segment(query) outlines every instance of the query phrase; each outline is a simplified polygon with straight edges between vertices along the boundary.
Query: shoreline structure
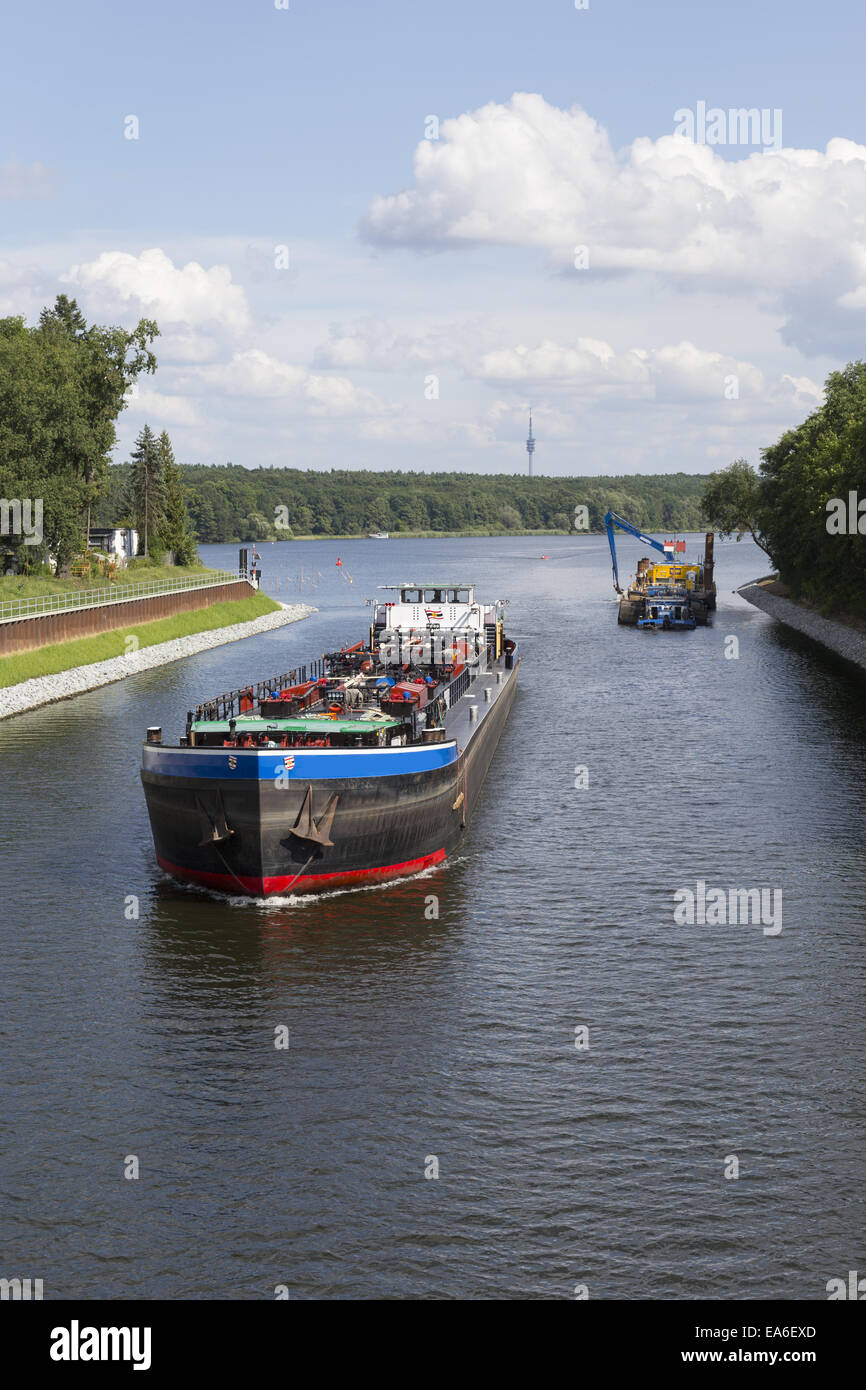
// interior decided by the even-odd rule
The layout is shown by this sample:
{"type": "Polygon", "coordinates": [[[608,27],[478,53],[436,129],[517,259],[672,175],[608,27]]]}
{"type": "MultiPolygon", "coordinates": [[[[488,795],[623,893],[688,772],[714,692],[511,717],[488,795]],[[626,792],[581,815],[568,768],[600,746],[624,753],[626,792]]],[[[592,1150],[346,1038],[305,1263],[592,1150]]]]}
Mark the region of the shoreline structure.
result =
{"type": "Polygon", "coordinates": [[[754,606],[789,627],[814,641],[866,673],[866,633],[840,620],[826,617],[813,609],[791,599],[769,591],[768,586],[778,582],[778,575],[769,575],[741,586],[735,592],[754,606]]]}
{"type": "Polygon", "coordinates": [[[180,660],[203,651],[279,628],[307,617],[316,612],[316,608],[303,604],[281,604],[280,609],[247,622],[210,630],[147,647],[133,653],[73,668],[53,675],[38,677],[0,689],[0,720],[116,682],[135,674],[180,660]]]}

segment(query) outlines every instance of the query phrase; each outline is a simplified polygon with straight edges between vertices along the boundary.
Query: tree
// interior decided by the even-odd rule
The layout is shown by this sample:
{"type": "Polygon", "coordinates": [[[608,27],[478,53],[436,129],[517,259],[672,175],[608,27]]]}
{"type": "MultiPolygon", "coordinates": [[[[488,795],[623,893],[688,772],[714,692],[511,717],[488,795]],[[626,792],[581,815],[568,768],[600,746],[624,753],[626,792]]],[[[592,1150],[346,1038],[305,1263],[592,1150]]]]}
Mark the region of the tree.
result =
{"type": "Polygon", "coordinates": [[[53,308],[43,308],[40,314],[39,325],[40,330],[47,333],[54,332],[63,333],[72,338],[83,338],[87,331],[86,320],[75,299],[70,299],[64,294],[58,294],[53,308]]]}
{"type": "Polygon", "coordinates": [[[206,543],[215,542],[225,539],[220,533],[213,505],[208,494],[203,491],[198,493],[193,489],[189,501],[189,509],[196,535],[199,540],[206,543]]]}
{"type": "Polygon", "coordinates": [[[43,309],[37,333],[56,348],[73,346],[75,367],[74,398],[77,408],[63,439],[66,460],[80,480],[86,508],[85,544],[89,545],[91,507],[103,485],[110,452],[116,443],[115,422],[125,405],[127,393],[142,372],[153,373],[156,369],[156,359],[149,345],[160,332],[155,322],[142,319],[131,333],[117,327],[88,326],[75,300],[58,294],[53,309],[43,309]]]}
{"type": "Polygon", "coordinates": [[[745,459],[737,459],[725,469],[711,474],[702,497],[701,506],[708,526],[724,537],[737,533],[737,540],[747,530],[757,545],[771,558],[771,551],[762,529],[763,502],[761,481],[757,473],[745,459]]]}
{"type": "Polygon", "coordinates": [[[292,522],[292,528],[295,534],[310,535],[314,522],[314,516],[310,506],[301,505],[290,508],[290,518],[292,522]]]}
{"type": "Polygon", "coordinates": [[[136,528],[144,537],[143,556],[150,556],[149,537],[153,536],[157,541],[166,524],[166,486],[162,460],[157,438],[146,423],[136,440],[132,456],[131,499],[136,528]]]}
{"type": "Polygon", "coordinates": [[[389,529],[392,523],[391,513],[387,497],[380,494],[373,498],[367,506],[364,521],[365,526],[370,530],[378,530],[383,531],[389,529]]]}
{"type": "Polygon", "coordinates": [[[824,403],[795,428],[784,433],[778,442],[763,451],[761,490],[765,530],[779,574],[793,592],[833,608],[865,611],[863,541],[857,515],[839,533],[829,526],[829,514],[835,500],[848,511],[849,495],[866,496],[866,363],[858,360],[827,376],[824,403]]]}
{"type": "Polygon", "coordinates": [[[174,556],[174,563],[178,565],[192,565],[197,557],[195,540],[187,510],[185,494],[181,471],[175,460],[169,434],[163,429],[156,444],[156,449],[164,487],[164,520],[158,538],[174,556]]]}
{"type": "Polygon", "coordinates": [[[242,539],[250,541],[270,539],[272,535],[272,528],[267,519],[261,512],[252,511],[243,521],[240,528],[242,539]]]}
{"type": "Polygon", "coordinates": [[[41,499],[44,507],[44,540],[37,558],[36,547],[17,546],[19,560],[30,561],[50,553],[62,566],[88,543],[90,510],[105,486],[110,454],[116,443],[115,425],[131,386],[142,372],[154,372],[157,363],[150,345],[159,332],[156,323],[142,319],[132,333],[117,327],[89,326],[75,300],[59,294],[53,307],[42,310],[38,325],[29,329],[21,316],[0,320],[0,496],[41,499]]]}

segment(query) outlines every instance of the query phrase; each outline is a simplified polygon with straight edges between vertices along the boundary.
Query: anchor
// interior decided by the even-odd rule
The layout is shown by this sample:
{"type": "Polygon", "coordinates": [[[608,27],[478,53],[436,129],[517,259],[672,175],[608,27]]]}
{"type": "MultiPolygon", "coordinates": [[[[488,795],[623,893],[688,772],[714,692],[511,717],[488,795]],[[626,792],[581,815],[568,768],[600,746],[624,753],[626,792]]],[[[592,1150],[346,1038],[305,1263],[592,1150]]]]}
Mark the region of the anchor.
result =
{"type": "Polygon", "coordinates": [[[290,830],[290,834],[300,839],[312,842],[323,847],[333,846],[333,841],[329,838],[337,805],[339,801],[339,794],[332,794],[318,823],[313,819],[313,790],[310,784],[294,826],[290,830]]]}
{"type": "Polygon", "coordinates": [[[196,793],[195,800],[201,817],[204,834],[199,843],[199,847],[223,843],[228,840],[234,835],[234,831],[228,826],[221,792],[218,788],[215,797],[215,805],[212,812],[196,793]]]}

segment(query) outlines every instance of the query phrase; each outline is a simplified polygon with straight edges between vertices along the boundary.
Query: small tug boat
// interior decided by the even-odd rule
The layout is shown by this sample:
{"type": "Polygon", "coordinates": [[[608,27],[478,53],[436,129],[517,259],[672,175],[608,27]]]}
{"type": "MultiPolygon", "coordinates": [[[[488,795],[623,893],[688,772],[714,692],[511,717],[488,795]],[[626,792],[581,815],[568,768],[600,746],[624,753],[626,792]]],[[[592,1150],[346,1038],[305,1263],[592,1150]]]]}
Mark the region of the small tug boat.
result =
{"type": "Polygon", "coordinates": [[[366,640],[291,671],[206,702],[188,713],[185,731],[176,745],[163,744],[161,728],[148,728],[141,773],[158,863],[172,877],[229,893],[259,897],[373,883],[419,872],[443,861],[461,842],[514,699],[520,661],[516,644],[504,635],[504,600],[485,605],[475,600],[475,585],[403,585],[385,588],[391,598],[372,600],[373,618],[366,640]]]}

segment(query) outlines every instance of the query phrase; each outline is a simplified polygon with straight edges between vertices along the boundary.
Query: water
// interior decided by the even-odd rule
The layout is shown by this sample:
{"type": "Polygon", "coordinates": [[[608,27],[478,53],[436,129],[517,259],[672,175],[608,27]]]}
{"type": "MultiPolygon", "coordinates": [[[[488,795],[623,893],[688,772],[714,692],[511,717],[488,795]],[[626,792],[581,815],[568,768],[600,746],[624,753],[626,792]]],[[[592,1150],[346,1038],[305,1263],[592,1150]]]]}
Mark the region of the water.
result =
{"type": "MultiPolygon", "coordinates": [[[[826,1280],[866,1266],[860,1157],[864,1143],[864,706],[860,681],[729,592],[768,566],[751,542],[717,547],[720,599],[714,627],[677,635],[617,628],[605,539],[586,537],[262,545],[266,589],[321,609],[306,621],[0,724],[3,959],[2,1275],[43,1278],[46,1297],[272,1298],[279,1283],[295,1297],[567,1298],[584,1282],[592,1298],[826,1298],[826,1280]],[[173,885],[156,870],[138,775],[140,739],[151,722],[174,734],[200,699],[291,667],[363,632],[377,584],[428,579],[478,582],[485,596],[505,596],[522,651],[521,688],[461,855],[431,875],[384,888],[266,904],[227,901],[173,885]],[[676,926],[672,894],[701,879],[713,886],[783,890],[783,931],[771,937],[758,925],[676,926]],[[123,1178],[128,1155],[139,1159],[138,1181],[123,1178]],[[290,1029],[288,1051],[273,1046],[280,1025],[290,1029]],[[725,638],[739,639],[739,658],[725,659],[725,638]],[[590,1047],[577,1051],[575,1029],[586,1027],[590,1047]]],[[[208,563],[234,564],[232,547],[205,547],[208,563]]],[[[622,541],[625,573],[642,551],[622,541]]]]}

